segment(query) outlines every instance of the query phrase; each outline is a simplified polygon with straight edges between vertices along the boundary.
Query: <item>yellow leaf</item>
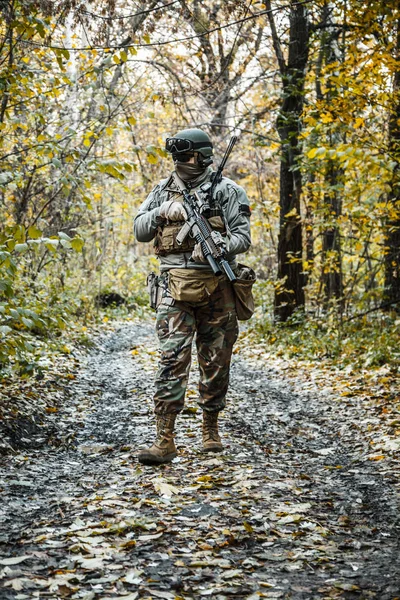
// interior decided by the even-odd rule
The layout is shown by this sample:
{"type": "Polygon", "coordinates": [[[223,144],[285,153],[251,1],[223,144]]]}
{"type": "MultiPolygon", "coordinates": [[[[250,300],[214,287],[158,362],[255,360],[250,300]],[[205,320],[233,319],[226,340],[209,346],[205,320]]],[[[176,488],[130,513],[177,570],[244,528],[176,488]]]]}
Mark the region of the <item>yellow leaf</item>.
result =
{"type": "Polygon", "coordinates": [[[41,237],[42,236],[42,232],[35,226],[34,225],[28,228],[28,236],[32,239],[37,239],[41,237]]]}
{"type": "Polygon", "coordinates": [[[86,147],[90,147],[91,143],[89,139],[87,137],[83,142],[84,146],[86,147]]]}
{"type": "Polygon", "coordinates": [[[151,164],[157,164],[158,160],[158,159],[155,155],[151,154],[148,154],[147,157],[148,162],[151,164]]]}
{"type": "Polygon", "coordinates": [[[119,64],[121,63],[119,62],[121,62],[119,57],[116,55],[114,55],[113,58],[114,63],[119,64]]]}
{"type": "Polygon", "coordinates": [[[243,525],[247,532],[252,533],[254,530],[250,523],[249,524],[246,520],[245,522],[244,520],[243,525]]]}
{"type": "Polygon", "coordinates": [[[137,121],[135,117],[133,116],[129,117],[128,120],[129,124],[134,125],[138,122],[137,121]]]}
{"type": "Polygon", "coordinates": [[[135,540],[129,540],[122,543],[121,542],[121,547],[125,549],[131,548],[137,545],[135,540]]]}
{"type": "Polygon", "coordinates": [[[290,217],[298,215],[297,214],[297,210],[295,206],[294,208],[283,216],[286,218],[290,217]]]}
{"type": "Polygon", "coordinates": [[[84,241],[82,238],[78,237],[74,237],[71,241],[70,239],[70,244],[73,250],[74,250],[77,252],[81,252],[84,245],[84,241]]]}
{"type": "Polygon", "coordinates": [[[146,44],[150,44],[150,36],[147,34],[146,33],[143,37],[143,41],[144,40],[146,44]]]}
{"type": "Polygon", "coordinates": [[[318,149],[316,148],[311,149],[307,154],[307,157],[311,159],[315,157],[318,149]]]}
{"type": "Polygon", "coordinates": [[[355,245],[355,250],[358,254],[359,253],[363,250],[364,246],[364,245],[361,241],[357,241],[355,245]]]}
{"type": "Polygon", "coordinates": [[[333,121],[333,119],[331,115],[329,114],[323,114],[320,116],[320,120],[324,123],[329,123],[333,121]]]}

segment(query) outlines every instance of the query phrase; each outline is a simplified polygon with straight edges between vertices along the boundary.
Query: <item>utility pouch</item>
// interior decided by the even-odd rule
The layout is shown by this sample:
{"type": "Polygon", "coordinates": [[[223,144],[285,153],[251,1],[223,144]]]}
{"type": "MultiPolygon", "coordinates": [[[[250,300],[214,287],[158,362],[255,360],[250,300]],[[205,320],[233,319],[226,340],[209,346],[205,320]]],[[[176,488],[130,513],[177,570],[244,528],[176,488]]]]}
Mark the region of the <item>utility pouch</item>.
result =
{"type": "Polygon", "coordinates": [[[160,285],[159,276],[153,272],[148,275],[147,280],[147,284],[150,301],[150,307],[153,309],[157,309],[162,300],[163,293],[163,289],[160,285]]]}
{"type": "Polygon", "coordinates": [[[170,269],[169,274],[168,287],[171,295],[176,301],[194,303],[198,303],[205,302],[217,288],[219,279],[211,273],[205,271],[205,273],[198,269],[170,269]]]}
{"type": "Polygon", "coordinates": [[[236,311],[238,320],[249,320],[253,314],[255,309],[254,298],[252,292],[252,287],[256,280],[256,275],[253,269],[243,264],[238,264],[235,274],[237,278],[232,284],[235,294],[235,299],[236,311]]]}
{"type": "Polygon", "coordinates": [[[178,236],[184,225],[183,222],[175,222],[158,227],[154,241],[155,254],[158,256],[165,256],[169,254],[179,253],[192,251],[196,241],[188,234],[183,241],[184,242],[177,241],[178,236]]]}

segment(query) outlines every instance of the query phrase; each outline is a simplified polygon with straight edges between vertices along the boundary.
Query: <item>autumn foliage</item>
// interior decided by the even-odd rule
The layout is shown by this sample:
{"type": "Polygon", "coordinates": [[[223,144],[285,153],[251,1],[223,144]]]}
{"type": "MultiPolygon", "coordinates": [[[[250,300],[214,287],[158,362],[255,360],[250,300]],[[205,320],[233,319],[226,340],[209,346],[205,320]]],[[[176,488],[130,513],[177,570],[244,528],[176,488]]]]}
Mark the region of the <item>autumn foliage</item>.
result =
{"type": "Polygon", "coordinates": [[[165,138],[184,126],[202,126],[212,135],[218,161],[232,132],[241,135],[226,172],[247,190],[252,206],[253,250],[245,259],[258,273],[256,333],[270,340],[277,335],[286,345],[289,323],[299,335],[299,352],[323,353],[342,354],[345,335],[354,341],[362,330],[366,353],[377,338],[376,363],[388,360],[398,365],[399,353],[382,354],[377,330],[387,347],[399,325],[400,267],[399,143],[400,139],[400,10],[397,3],[327,0],[311,2],[218,2],[206,1],[147,2],[132,10],[121,3],[93,0],[84,8],[78,3],[53,3],[10,0],[1,3],[0,48],[0,362],[3,370],[15,365],[27,374],[36,372],[44,353],[63,344],[62,330],[77,331],[98,315],[95,299],[101,292],[119,292],[130,310],[143,311],[145,272],[156,266],[150,249],[135,243],[131,222],[139,205],[154,184],[172,168],[163,146],[165,138]]]}

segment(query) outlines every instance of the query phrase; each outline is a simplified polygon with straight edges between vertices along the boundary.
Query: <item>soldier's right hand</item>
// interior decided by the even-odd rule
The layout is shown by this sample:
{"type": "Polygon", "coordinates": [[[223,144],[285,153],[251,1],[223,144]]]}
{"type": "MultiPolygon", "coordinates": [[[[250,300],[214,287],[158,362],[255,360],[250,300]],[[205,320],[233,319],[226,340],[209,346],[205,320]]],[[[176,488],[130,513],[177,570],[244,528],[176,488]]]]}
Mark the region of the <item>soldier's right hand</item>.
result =
{"type": "Polygon", "coordinates": [[[183,206],[180,202],[170,200],[163,203],[160,208],[160,216],[165,219],[171,221],[183,221],[187,219],[187,214],[183,206]]]}

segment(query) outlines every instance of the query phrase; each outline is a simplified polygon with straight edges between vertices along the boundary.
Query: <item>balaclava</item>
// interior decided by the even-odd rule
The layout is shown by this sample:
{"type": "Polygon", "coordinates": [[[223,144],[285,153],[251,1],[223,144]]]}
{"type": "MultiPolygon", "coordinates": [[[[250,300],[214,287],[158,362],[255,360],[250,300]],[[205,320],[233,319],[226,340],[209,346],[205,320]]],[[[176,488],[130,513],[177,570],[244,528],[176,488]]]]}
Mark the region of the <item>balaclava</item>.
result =
{"type": "Polygon", "coordinates": [[[174,159],[175,169],[178,175],[185,183],[189,184],[192,188],[196,187],[202,183],[207,179],[210,169],[199,162],[196,156],[196,163],[181,162],[177,160],[179,157],[179,153],[174,159]]]}

